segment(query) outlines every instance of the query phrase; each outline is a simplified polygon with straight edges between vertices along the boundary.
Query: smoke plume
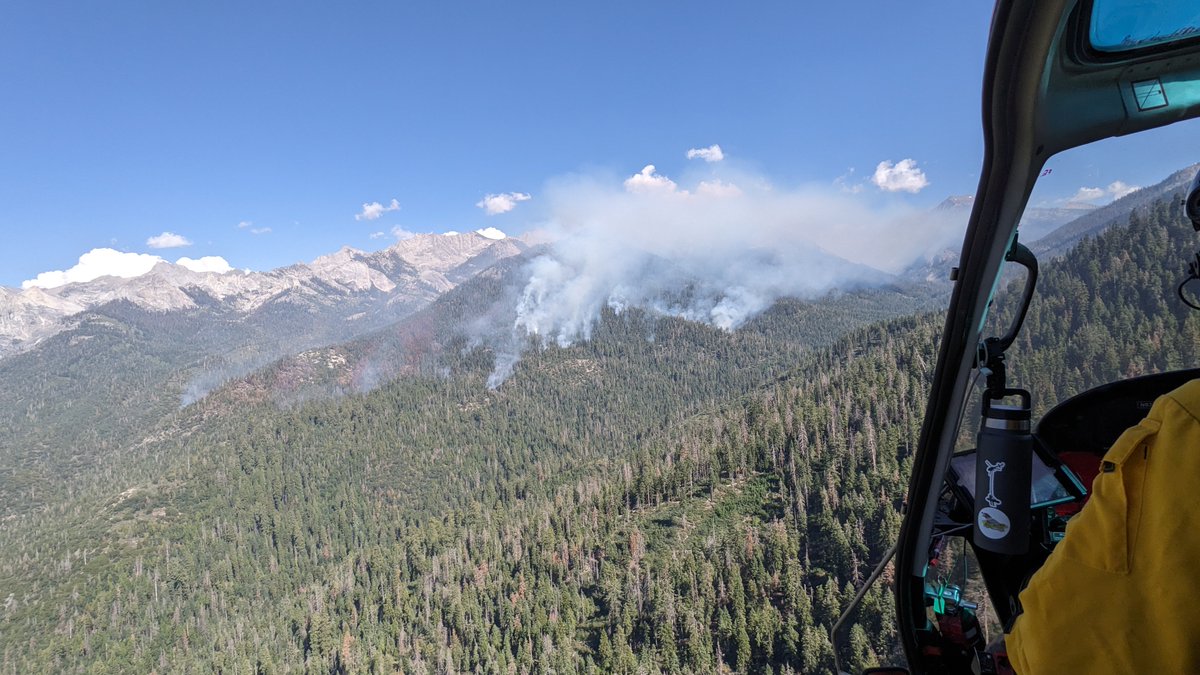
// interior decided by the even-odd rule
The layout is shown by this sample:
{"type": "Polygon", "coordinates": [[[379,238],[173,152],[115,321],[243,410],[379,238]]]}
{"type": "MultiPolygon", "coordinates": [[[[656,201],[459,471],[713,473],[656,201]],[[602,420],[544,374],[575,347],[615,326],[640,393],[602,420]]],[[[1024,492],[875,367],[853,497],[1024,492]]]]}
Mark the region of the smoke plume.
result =
{"type": "Polygon", "coordinates": [[[553,182],[543,191],[547,218],[543,234],[552,241],[550,250],[527,265],[527,281],[517,303],[510,341],[496,347],[497,363],[488,386],[497,388],[509,375],[531,337],[540,343],[564,346],[589,338],[593,325],[606,305],[618,312],[632,306],[733,330],[781,297],[816,298],[834,289],[848,290],[886,284],[919,259],[933,255],[962,236],[963,216],[915,209],[887,196],[854,194],[821,185],[780,190],[754,174],[709,171],[691,181],[674,181],[649,166],[630,178],[573,177],[553,182]]]}

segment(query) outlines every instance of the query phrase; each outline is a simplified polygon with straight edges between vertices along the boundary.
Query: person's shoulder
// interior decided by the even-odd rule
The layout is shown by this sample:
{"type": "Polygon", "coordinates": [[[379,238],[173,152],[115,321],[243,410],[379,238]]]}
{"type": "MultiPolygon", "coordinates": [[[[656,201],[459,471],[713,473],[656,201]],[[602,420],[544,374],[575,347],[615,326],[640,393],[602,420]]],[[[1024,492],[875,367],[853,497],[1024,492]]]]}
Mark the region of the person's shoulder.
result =
{"type": "Polygon", "coordinates": [[[1195,422],[1200,424],[1200,378],[1188,382],[1162,397],[1155,407],[1159,407],[1160,403],[1169,403],[1173,407],[1177,407],[1195,422]]]}

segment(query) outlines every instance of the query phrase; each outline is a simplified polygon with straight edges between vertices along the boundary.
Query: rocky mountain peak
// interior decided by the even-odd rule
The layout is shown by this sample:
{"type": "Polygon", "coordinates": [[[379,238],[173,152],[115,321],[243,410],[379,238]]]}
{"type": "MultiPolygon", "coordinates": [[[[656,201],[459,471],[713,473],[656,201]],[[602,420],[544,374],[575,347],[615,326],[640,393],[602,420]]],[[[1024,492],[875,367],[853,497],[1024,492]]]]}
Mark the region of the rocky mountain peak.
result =
{"type": "Polygon", "coordinates": [[[464,234],[420,234],[396,243],[384,251],[391,254],[420,269],[437,271],[444,273],[458,266],[492,246],[504,245],[505,240],[491,239],[473,232],[464,234]]]}
{"type": "Polygon", "coordinates": [[[969,209],[973,206],[974,200],[974,195],[951,195],[945,199],[934,208],[938,211],[954,211],[962,209],[969,209]]]}
{"type": "Polygon", "coordinates": [[[29,347],[66,327],[70,315],[114,301],[127,301],[143,309],[161,313],[196,309],[196,291],[215,299],[224,308],[246,316],[271,305],[286,305],[321,316],[364,315],[381,310],[389,316],[419,308],[497,261],[521,253],[526,247],[517,240],[472,233],[449,235],[429,234],[412,237],[381,251],[369,253],[348,246],[308,263],[300,263],[266,272],[229,271],[223,273],[194,270],[179,264],[160,262],[145,274],[127,278],[110,276],[46,289],[37,287],[20,290],[0,287],[0,358],[29,347]]]}

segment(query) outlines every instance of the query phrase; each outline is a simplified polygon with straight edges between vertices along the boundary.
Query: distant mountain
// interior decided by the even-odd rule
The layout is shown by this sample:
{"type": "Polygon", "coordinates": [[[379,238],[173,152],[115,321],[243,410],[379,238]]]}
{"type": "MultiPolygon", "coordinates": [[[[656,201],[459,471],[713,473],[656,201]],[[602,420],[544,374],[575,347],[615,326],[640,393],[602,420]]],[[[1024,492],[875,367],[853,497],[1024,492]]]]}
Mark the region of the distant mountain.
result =
{"type": "MultiPolygon", "coordinates": [[[[346,342],[294,353],[246,376],[230,380],[206,406],[221,408],[230,401],[288,404],[366,392],[398,379],[439,376],[464,358],[496,368],[503,358],[517,362],[555,342],[514,329],[517,318],[516,298],[521,296],[529,279],[529,260],[542,255],[554,255],[548,247],[534,247],[521,256],[508,257],[453,289],[420,310],[388,326],[346,342]]],[[[939,285],[904,282],[882,272],[820,254],[811,259],[841,266],[864,281],[861,285],[832,290],[804,300],[785,296],[768,305],[731,333],[758,336],[795,355],[830,343],[867,324],[944,307],[947,295],[939,285]]],[[[596,319],[596,330],[602,330],[604,322],[628,314],[645,317],[646,325],[683,320],[692,323],[712,323],[683,308],[691,303],[703,306],[701,281],[679,272],[649,279],[646,283],[662,294],[627,306],[609,302],[596,319]],[[665,277],[674,280],[675,286],[659,285],[665,277]]],[[[672,262],[655,258],[653,267],[669,268],[672,262]]],[[[643,336],[653,342],[653,329],[643,336]]],[[[765,253],[761,264],[772,264],[765,253]]]]}
{"type": "Polygon", "coordinates": [[[902,274],[903,278],[912,283],[924,283],[947,288],[951,286],[950,271],[957,264],[959,257],[959,250],[947,248],[933,254],[925,256],[917,261],[902,274]]]}
{"type": "Polygon", "coordinates": [[[946,212],[961,213],[967,218],[973,205],[974,195],[953,195],[946,198],[934,208],[934,211],[941,212],[946,212]]]}
{"type": "MultiPolygon", "coordinates": [[[[900,274],[900,278],[910,283],[921,284],[928,284],[945,289],[950,289],[950,270],[957,262],[959,255],[959,247],[953,246],[929,253],[913,262],[909,267],[900,274]]],[[[947,220],[964,231],[969,219],[974,200],[974,195],[951,195],[929,211],[929,217],[947,220]]]]}
{"type": "MultiPolygon", "coordinates": [[[[297,264],[267,272],[197,272],[176,264],[161,263],[145,274],[131,278],[108,277],[46,289],[34,287],[21,290],[0,287],[0,358],[22,351],[71,326],[71,316],[116,301],[125,301],[143,310],[160,313],[195,310],[202,306],[217,307],[245,317],[287,309],[303,311],[316,321],[309,323],[315,331],[330,322],[383,325],[419,308],[499,260],[522,253],[529,246],[515,238],[494,239],[475,233],[447,235],[417,235],[378,252],[368,253],[348,247],[307,264],[297,264]]],[[[335,337],[343,339],[361,330],[349,325],[343,330],[332,330],[335,337]]]]}
{"type": "Polygon", "coordinates": [[[30,510],[51,496],[52,470],[35,469],[34,456],[50,462],[104,463],[114,450],[134,444],[145,425],[199,399],[228,380],[248,374],[284,356],[350,340],[396,322],[485,269],[490,263],[515,257],[528,247],[518,239],[493,240],[476,234],[418,236],[373,254],[347,249],[305,264],[263,273],[197,273],[176,265],[160,264],[147,274],[131,279],[107,278],[50,289],[0,289],[0,349],[0,459],[20,468],[21,479],[0,470],[0,501],[30,510]],[[13,486],[27,483],[44,486],[18,498],[13,486]]]}
{"type": "MultiPolygon", "coordinates": [[[[1036,239],[1057,228],[1078,218],[1082,215],[1095,210],[1096,206],[1081,202],[1070,202],[1060,207],[1030,207],[1025,210],[1019,225],[1024,238],[1028,240],[1036,239]]],[[[936,213],[948,213],[960,215],[965,226],[974,203],[974,195],[958,195],[948,197],[932,209],[936,213]]]]}
{"type": "Polygon", "coordinates": [[[1058,227],[1039,238],[1027,235],[1023,237],[1033,252],[1042,259],[1062,256],[1081,240],[1089,236],[1095,236],[1115,224],[1124,224],[1133,212],[1143,212],[1160,199],[1184,190],[1195,176],[1200,164],[1196,164],[1177,171],[1158,184],[1135,191],[1105,206],[1094,209],[1058,227]]]}
{"type": "Polygon", "coordinates": [[[1095,205],[1079,202],[1069,202],[1060,207],[1028,207],[1022,217],[1019,225],[1019,229],[1023,241],[1034,241],[1072,221],[1085,216],[1097,210],[1095,205]]]}
{"type": "MultiPolygon", "coordinates": [[[[1098,234],[1112,225],[1126,222],[1132,211],[1143,211],[1161,198],[1186,188],[1200,167],[1199,163],[1177,171],[1158,184],[1137,190],[1107,205],[1099,207],[1081,202],[1069,202],[1059,207],[1027,207],[1019,225],[1021,240],[1042,260],[1062,256],[1083,238],[1098,234]]],[[[956,248],[947,248],[916,261],[901,277],[909,282],[949,283],[949,271],[957,263],[960,251],[956,248]]],[[[941,217],[961,218],[964,230],[975,202],[972,195],[949,196],[930,211],[941,217]]]]}

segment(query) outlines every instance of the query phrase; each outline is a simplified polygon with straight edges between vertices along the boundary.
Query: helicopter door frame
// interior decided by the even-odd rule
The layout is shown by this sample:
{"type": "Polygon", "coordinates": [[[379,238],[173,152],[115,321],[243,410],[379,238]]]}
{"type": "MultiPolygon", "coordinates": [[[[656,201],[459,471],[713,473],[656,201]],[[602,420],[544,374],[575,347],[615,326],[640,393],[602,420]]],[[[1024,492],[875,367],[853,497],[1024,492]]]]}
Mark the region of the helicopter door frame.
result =
{"type": "Polygon", "coordinates": [[[1093,0],[998,0],[994,14],[985,62],[982,112],[985,149],[980,179],[960,257],[959,270],[947,314],[925,416],[917,446],[898,544],[896,587],[898,626],[910,666],[918,673],[925,671],[916,633],[926,625],[924,582],[937,499],[956,442],[959,416],[965,401],[988,306],[999,279],[999,273],[1034,184],[1048,158],[1057,152],[1112,136],[1130,134],[1200,115],[1200,50],[1200,44],[1191,40],[1172,46],[1100,56],[1089,50],[1088,36],[1093,0]],[[1132,104],[1132,83],[1158,77],[1163,88],[1171,90],[1171,105],[1143,110],[1132,104]]]}

